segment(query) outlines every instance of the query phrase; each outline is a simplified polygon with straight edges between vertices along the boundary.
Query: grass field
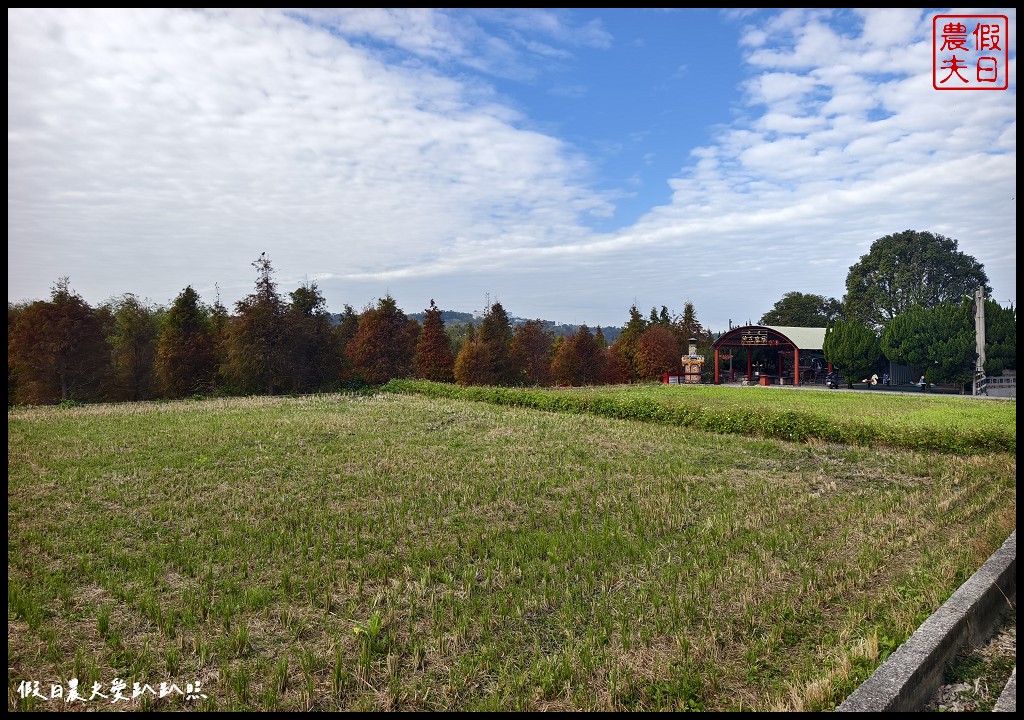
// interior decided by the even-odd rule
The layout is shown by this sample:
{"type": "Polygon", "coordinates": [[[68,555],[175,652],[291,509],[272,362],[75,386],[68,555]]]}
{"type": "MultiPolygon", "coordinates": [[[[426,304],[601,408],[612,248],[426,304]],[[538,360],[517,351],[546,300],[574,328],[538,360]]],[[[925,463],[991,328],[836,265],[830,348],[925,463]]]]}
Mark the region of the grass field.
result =
{"type": "Polygon", "coordinates": [[[726,433],[795,440],[818,440],[964,454],[1016,451],[1016,401],[981,400],[965,396],[909,395],[773,388],[753,388],[649,384],[579,388],[511,388],[467,387],[423,381],[395,380],[384,386],[385,391],[481,401],[497,404],[563,412],[580,412],[606,417],[639,420],[726,433]]]}
{"type": "MultiPolygon", "coordinates": [[[[1015,452],[940,453],[806,438],[798,442],[448,398],[383,393],[10,410],[8,503],[9,709],[110,708],[110,699],[70,704],[48,698],[50,685],[100,686],[108,696],[115,679],[151,685],[201,683],[201,699],[143,697],[114,705],[117,709],[320,710],[638,710],[831,709],[1000,545],[1016,524],[1015,452]],[[20,696],[22,681],[39,681],[44,698],[20,696]]],[[[966,403],[921,413],[956,435],[966,403]]],[[[1008,404],[978,402],[979,421],[1001,429],[1008,404]]],[[[851,411],[821,412],[822,422],[844,423],[851,411]]],[[[716,398],[710,393],[699,401],[714,415],[716,398]]],[[[742,407],[727,413],[771,413],[742,407]]]]}

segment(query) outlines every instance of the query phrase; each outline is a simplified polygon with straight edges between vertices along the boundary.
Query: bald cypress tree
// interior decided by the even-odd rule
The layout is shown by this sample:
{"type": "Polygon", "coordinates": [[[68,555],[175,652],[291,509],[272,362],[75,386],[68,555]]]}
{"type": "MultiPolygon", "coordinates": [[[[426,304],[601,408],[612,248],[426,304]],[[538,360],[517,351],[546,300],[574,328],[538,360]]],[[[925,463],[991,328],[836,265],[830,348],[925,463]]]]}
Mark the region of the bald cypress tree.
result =
{"type": "Polygon", "coordinates": [[[410,377],[413,372],[413,365],[419,325],[414,321],[410,321],[391,296],[387,296],[379,300],[376,307],[366,309],[360,317],[357,331],[346,347],[346,355],[351,362],[355,376],[370,384],[382,384],[392,379],[410,377]]]}
{"type": "Polygon", "coordinates": [[[553,360],[551,371],[554,379],[558,384],[577,386],[593,385],[599,383],[603,372],[603,352],[598,348],[594,336],[585,324],[561,343],[553,360]]]}
{"type": "Polygon", "coordinates": [[[198,294],[191,286],[187,286],[176,298],[162,319],[158,333],[155,365],[156,375],[161,391],[166,397],[179,398],[194,394],[206,394],[212,389],[217,366],[214,337],[209,310],[202,302],[198,294]]]}
{"type": "Polygon", "coordinates": [[[629,319],[613,345],[616,351],[626,363],[632,378],[640,377],[636,363],[636,356],[639,346],[640,339],[650,326],[640,313],[634,303],[629,310],[629,319]]]}
{"type": "Polygon", "coordinates": [[[493,385],[517,385],[519,379],[511,352],[512,329],[508,315],[501,304],[496,302],[489,308],[482,321],[478,337],[483,354],[486,371],[486,380],[484,384],[493,385]]]}
{"type": "Polygon", "coordinates": [[[330,314],[327,310],[326,301],[316,284],[312,282],[303,285],[290,293],[290,302],[284,315],[285,335],[289,357],[289,371],[286,386],[291,392],[315,392],[337,388],[341,368],[340,343],[331,325],[330,314]]]}
{"type": "Polygon", "coordinates": [[[513,333],[510,349],[514,364],[520,371],[519,384],[546,386],[551,383],[551,364],[553,337],[552,333],[545,329],[541,320],[530,320],[516,327],[513,333]]]}
{"type": "Polygon", "coordinates": [[[659,324],[651,327],[640,338],[635,358],[635,370],[642,379],[652,379],[667,373],[677,372],[681,367],[681,363],[676,336],[670,329],[659,324]]]}
{"type": "Polygon", "coordinates": [[[289,355],[284,332],[285,303],[278,292],[270,260],[264,253],[253,264],[258,274],[254,292],[236,303],[236,313],[229,324],[227,342],[227,357],[224,371],[231,384],[240,390],[250,392],[263,391],[270,396],[285,383],[289,365],[289,355]]]}
{"type": "Polygon", "coordinates": [[[105,304],[112,319],[108,339],[111,349],[111,371],[108,379],[106,395],[109,399],[135,401],[154,399],[157,391],[155,364],[157,351],[158,311],[129,292],[105,304]]]}
{"type": "Polygon", "coordinates": [[[67,277],[63,277],[52,287],[50,300],[33,302],[19,312],[9,332],[9,373],[17,379],[17,402],[46,404],[69,400],[102,400],[102,388],[110,369],[110,351],[106,336],[111,323],[110,314],[101,308],[95,310],[77,293],[71,291],[67,277]]]}
{"type": "Polygon", "coordinates": [[[472,385],[476,386],[492,384],[491,380],[493,376],[489,368],[487,357],[482,344],[477,336],[473,325],[469,322],[466,332],[466,336],[455,359],[454,368],[454,378],[459,385],[472,385]]]}
{"type": "Polygon", "coordinates": [[[455,359],[452,353],[451,346],[440,311],[431,298],[430,306],[425,312],[423,327],[417,343],[414,359],[414,368],[416,377],[438,382],[450,382],[455,379],[453,372],[455,359]]]}

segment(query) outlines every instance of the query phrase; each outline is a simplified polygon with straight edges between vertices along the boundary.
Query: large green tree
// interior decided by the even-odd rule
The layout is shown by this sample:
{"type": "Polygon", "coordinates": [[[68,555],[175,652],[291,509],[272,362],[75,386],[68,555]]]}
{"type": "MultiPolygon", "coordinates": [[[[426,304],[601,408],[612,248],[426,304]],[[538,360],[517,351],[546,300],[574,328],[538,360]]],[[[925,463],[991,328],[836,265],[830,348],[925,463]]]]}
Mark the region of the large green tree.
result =
{"type": "Polygon", "coordinates": [[[987,297],[991,292],[983,265],[974,258],[959,251],[957,241],[932,232],[908,230],[876,239],[868,253],[849,269],[843,306],[847,317],[859,320],[879,330],[898,315],[913,306],[929,308],[948,302],[959,302],[963,297],[972,297],[976,289],[982,286],[987,297]]]}
{"type": "Polygon", "coordinates": [[[987,375],[999,375],[1005,370],[1016,370],[1016,312],[1014,307],[1002,308],[996,301],[986,300],[986,352],[985,371],[987,375]]]}
{"type": "Polygon", "coordinates": [[[842,304],[836,299],[814,294],[807,294],[795,291],[786,293],[780,300],[775,303],[772,309],[761,316],[758,324],[772,326],[803,327],[826,327],[840,317],[842,304]]]}
{"type": "Polygon", "coordinates": [[[211,391],[218,365],[215,340],[210,311],[202,302],[199,295],[191,286],[187,286],[175,299],[170,308],[164,313],[158,334],[155,367],[157,379],[162,392],[167,397],[178,398],[194,394],[205,394],[211,391]]]}
{"type": "Polygon", "coordinates": [[[850,387],[856,382],[870,375],[875,365],[882,356],[882,352],[878,337],[874,330],[864,323],[854,320],[837,320],[833,325],[826,327],[822,350],[827,360],[841,372],[850,387]]]}
{"type": "Polygon", "coordinates": [[[945,303],[929,308],[914,306],[893,318],[886,327],[881,338],[881,350],[890,361],[908,365],[917,372],[923,374],[927,383],[952,383],[962,385],[972,380],[977,356],[975,333],[971,300],[965,299],[957,303],[945,303]]]}

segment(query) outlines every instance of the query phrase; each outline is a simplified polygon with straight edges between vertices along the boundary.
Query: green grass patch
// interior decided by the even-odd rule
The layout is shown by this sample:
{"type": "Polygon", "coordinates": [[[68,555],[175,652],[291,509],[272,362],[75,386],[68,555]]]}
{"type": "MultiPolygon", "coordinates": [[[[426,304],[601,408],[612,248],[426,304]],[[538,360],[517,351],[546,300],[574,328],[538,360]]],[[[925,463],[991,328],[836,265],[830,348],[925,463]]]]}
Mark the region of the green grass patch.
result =
{"type": "Polygon", "coordinates": [[[985,401],[963,396],[901,396],[776,388],[667,385],[608,386],[585,388],[528,389],[493,387],[468,387],[424,381],[394,380],[383,387],[384,391],[478,401],[557,412],[581,413],[705,430],[711,432],[748,435],[798,441],[814,439],[830,442],[965,454],[1016,451],[1015,401],[985,401]]]}
{"type": "MultiPolygon", "coordinates": [[[[63,708],[59,701],[19,697],[18,683],[101,685],[107,694],[115,678],[147,685],[200,683],[205,699],[145,697],[117,707],[159,710],[812,710],[833,708],[969,576],[1015,527],[1015,453],[956,455],[820,441],[794,442],[523,407],[389,393],[17,409],[8,413],[8,501],[9,710],[63,708]]],[[[577,402],[582,394],[550,393],[551,402],[577,402]]]]}

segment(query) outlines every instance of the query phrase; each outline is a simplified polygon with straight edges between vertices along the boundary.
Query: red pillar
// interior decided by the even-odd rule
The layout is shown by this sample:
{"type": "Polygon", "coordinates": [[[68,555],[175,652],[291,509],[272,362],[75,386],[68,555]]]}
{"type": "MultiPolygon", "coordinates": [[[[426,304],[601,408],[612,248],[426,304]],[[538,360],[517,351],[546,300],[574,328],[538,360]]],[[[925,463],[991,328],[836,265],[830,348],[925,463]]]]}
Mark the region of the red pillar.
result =
{"type": "Polygon", "coordinates": [[[714,351],[714,384],[720,384],[719,365],[719,349],[716,348],[714,351]]]}
{"type": "Polygon", "coordinates": [[[794,345],[794,386],[798,386],[800,384],[799,369],[799,350],[794,345]]]}
{"type": "Polygon", "coordinates": [[[747,376],[748,382],[752,380],[751,352],[751,350],[748,346],[747,353],[747,376]]]}

